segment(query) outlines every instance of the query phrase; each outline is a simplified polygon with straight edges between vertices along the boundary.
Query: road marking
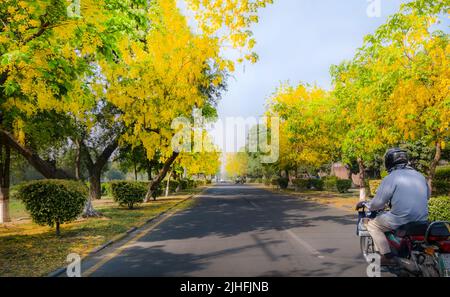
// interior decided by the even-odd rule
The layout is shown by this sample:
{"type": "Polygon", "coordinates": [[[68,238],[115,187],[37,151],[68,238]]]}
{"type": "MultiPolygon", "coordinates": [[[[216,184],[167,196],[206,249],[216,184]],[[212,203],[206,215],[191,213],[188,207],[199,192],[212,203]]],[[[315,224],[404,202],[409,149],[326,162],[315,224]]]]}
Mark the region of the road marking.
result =
{"type": "Polygon", "coordinates": [[[313,255],[321,259],[325,258],[319,251],[314,248],[309,244],[305,241],[299,237],[293,232],[290,230],[284,230],[286,233],[298,243],[306,249],[313,255]]]}
{"type": "Polygon", "coordinates": [[[263,209],[261,207],[252,201],[246,198],[241,198],[243,199],[248,203],[254,207],[255,209],[259,210],[263,209]]]}
{"type": "Polygon", "coordinates": [[[93,266],[83,273],[83,277],[87,277],[91,275],[108,262],[115,257],[119,256],[122,252],[143,237],[148,234],[160,225],[169,219],[179,211],[174,211],[147,229],[141,231],[141,233],[136,236],[126,243],[105,256],[105,257],[93,266]]]}

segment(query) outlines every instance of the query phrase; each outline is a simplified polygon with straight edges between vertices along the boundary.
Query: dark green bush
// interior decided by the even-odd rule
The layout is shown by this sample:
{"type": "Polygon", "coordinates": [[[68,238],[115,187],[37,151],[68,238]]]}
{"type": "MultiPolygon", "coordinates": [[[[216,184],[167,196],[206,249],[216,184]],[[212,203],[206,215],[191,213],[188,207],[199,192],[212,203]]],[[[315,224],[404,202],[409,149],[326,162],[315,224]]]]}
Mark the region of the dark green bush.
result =
{"type": "Polygon", "coordinates": [[[444,180],[434,180],[432,184],[433,186],[433,195],[437,196],[442,195],[450,195],[450,181],[444,180]]]}
{"type": "Polygon", "coordinates": [[[110,183],[102,183],[101,186],[101,190],[102,196],[112,196],[111,187],[110,188],[110,183]]]}
{"type": "Polygon", "coordinates": [[[446,196],[440,196],[442,197],[438,197],[430,199],[429,206],[429,220],[432,221],[450,221],[450,197],[446,196]]]}
{"type": "Polygon", "coordinates": [[[289,179],[284,177],[281,177],[277,179],[277,183],[280,188],[283,189],[287,189],[289,184],[289,179]]]}
{"type": "Polygon", "coordinates": [[[309,190],[309,189],[311,185],[310,180],[306,179],[294,179],[293,182],[296,191],[304,191],[309,190]]]}
{"type": "Polygon", "coordinates": [[[438,167],[436,171],[435,178],[436,180],[449,181],[450,183],[450,166],[447,166],[443,167],[438,167]]]}
{"type": "Polygon", "coordinates": [[[34,222],[40,225],[47,225],[51,227],[56,226],[56,234],[60,235],[60,224],[66,223],[76,220],[81,214],[87,200],[88,190],[86,186],[78,182],[61,180],[41,180],[20,185],[16,194],[17,198],[23,201],[27,210],[30,214],[34,222]]]}
{"type": "Polygon", "coordinates": [[[310,187],[318,191],[323,191],[324,189],[324,181],[321,179],[309,179],[310,187]]]}
{"type": "Polygon", "coordinates": [[[279,187],[278,178],[273,178],[271,181],[271,185],[275,187],[279,187]]]}
{"type": "Polygon", "coordinates": [[[334,191],[334,192],[338,191],[337,188],[337,177],[331,176],[332,177],[328,177],[324,179],[323,178],[324,184],[324,189],[328,191],[334,191]]]}
{"type": "MultiPolygon", "coordinates": [[[[169,183],[169,191],[172,193],[176,192],[180,183],[179,181],[174,180],[170,180],[169,183]]],[[[164,183],[165,187],[167,185],[167,181],[165,182],[164,183]]]]}
{"type": "Polygon", "coordinates": [[[165,188],[163,184],[164,183],[160,183],[156,189],[157,190],[154,190],[152,194],[152,198],[155,200],[156,200],[158,196],[159,197],[163,196],[163,195],[165,192],[165,188]]]}
{"type": "Polygon", "coordinates": [[[120,206],[126,206],[130,209],[133,209],[136,204],[143,203],[147,192],[148,183],[142,182],[117,181],[116,181],[110,183],[111,190],[113,198],[115,202],[119,203],[120,206]]]}
{"type": "Polygon", "coordinates": [[[352,185],[352,181],[350,180],[342,180],[338,179],[336,184],[338,192],[343,193],[347,193],[349,189],[350,189],[352,185]]]}
{"type": "Polygon", "coordinates": [[[350,189],[352,185],[352,181],[350,180],[343,180],[339,179],[336,177],[327,177],[324,181],[324,189],[328,191],[332,191],[342,193],[346,193],[350,189]]]}
{"type": "Polygon", "coordinates": [[[186,179],[181,179],[180,181],[179,179],[180,189],[183,190],[187,189],[188,185],[188,183],[186,179]]]}

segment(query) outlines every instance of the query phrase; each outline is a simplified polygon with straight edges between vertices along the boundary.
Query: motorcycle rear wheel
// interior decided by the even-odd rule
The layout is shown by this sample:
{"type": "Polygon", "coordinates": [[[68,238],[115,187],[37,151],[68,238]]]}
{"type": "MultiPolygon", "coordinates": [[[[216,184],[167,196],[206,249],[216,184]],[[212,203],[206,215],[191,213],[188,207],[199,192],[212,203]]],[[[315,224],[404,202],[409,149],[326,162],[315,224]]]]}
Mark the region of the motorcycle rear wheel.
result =
{"type": "Polygon", "coordinates": [[[372,237],[368,236],[363,236],[365,237],[360,237],[360,246],[362,254],[365,260],[369,263],[371,263],[372,260],[370,256],[376,253],[374,244],[373,239],[372,237]]]}

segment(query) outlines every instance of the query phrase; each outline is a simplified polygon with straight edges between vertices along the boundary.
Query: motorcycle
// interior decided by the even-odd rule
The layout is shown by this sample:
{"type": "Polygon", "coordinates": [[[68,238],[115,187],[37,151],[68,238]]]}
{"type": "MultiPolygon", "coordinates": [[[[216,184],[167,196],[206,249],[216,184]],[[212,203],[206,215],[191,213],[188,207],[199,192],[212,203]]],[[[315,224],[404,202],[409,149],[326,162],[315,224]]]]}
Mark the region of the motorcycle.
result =
{"type": "MultiPolygon", "coordinates": [[[[398,230],[385,233],[392,251],[397,260],[397,265],[382,267],[382,271],[391,273],[399,277],[450,277],[450,222],[438,221],[440,222],[415,222],[402,226],[398,230]]],[[[370,220],[375,218],[383,212],[370,212],[365,205],[359,212],[357,227],[357,234],[360,238],[360,242],[361,252],[368,264],[373,264],[373,255],[377,254],[373,239],[367,229],[367,225],[370,220]]]]}

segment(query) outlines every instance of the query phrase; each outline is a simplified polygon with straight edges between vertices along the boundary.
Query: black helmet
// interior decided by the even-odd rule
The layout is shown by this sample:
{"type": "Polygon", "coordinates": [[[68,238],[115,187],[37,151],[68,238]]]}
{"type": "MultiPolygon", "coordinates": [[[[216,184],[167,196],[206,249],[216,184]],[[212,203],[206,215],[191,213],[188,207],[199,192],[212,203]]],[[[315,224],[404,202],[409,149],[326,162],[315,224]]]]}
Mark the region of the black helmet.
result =
{"type": "Polygon", "coordinates": [[[408,155],[407,151],[404,150],[399,148],[395,148],[388,150],[385,156],[385,166],[388,172],[391,172],[394,167],[398,165],[407,165],[409,161],[408,155]]]}

